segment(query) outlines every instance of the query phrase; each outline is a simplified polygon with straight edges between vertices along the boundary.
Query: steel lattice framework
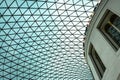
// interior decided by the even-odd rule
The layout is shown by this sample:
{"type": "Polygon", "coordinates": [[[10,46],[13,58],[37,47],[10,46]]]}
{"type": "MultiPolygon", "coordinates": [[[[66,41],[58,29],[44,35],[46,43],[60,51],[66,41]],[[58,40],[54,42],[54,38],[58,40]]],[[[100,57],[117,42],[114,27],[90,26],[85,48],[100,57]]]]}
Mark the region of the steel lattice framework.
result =
{"type": "Polygon", "coordinates": [[[90,19],[90,17],[97,2],[96,1],[82,0],[0,0],[0,79],[3,80],[57,80],[93,80],[93,78],[90,71],[88,66],[85,61],[85,59],[83,53],[84,52],[83,45],[85,34],[84,36],[85,29],[90,19]]]}

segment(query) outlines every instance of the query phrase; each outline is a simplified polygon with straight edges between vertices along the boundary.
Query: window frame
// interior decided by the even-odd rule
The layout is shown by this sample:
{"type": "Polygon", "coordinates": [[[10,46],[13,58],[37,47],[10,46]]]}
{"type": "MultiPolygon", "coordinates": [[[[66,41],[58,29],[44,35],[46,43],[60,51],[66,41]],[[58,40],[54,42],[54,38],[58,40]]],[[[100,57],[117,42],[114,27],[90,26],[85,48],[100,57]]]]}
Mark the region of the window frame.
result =
{"type": "Polygon", "coordinates": [[[105,29],[107,27],[104,25],[109,24],[113,27],[113,28],[119,32],[120,32],[120,30],[116,27],[113,25],[112,24],[110,21],[111,17],[111,16],[115,15],[119,17],[120,17],[120,16],[119,16],[111,11],[110,10],[106,10],[105,14],[104,15],[100,21],[102,21],[98,24],[100,24],[98,27],[99,31],[103,34],[106,39],[116,52],[119,48],[120,46],[120,45],[117,44],[113,38],[112,40],[112,37],[107,33],[105,29]]]}
{"type": "Polygon", "coordinates": [[[98,75],[100,80],[101,80],[105,72],[106,68],[98,54],[92,44],[90,44],[89,55],[93,65],[96,71],[97,75],[98,75]]]}

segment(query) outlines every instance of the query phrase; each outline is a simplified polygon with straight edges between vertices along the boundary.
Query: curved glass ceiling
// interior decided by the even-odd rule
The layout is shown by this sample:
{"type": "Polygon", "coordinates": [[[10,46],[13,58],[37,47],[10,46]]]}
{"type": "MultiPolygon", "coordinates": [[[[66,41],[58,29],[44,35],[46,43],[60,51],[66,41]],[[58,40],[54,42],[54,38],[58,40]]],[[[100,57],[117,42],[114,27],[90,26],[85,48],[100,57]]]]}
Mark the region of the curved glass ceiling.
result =
{"type": "Polygon", "coordinates": [[[88,66],[85,61],[84,54],[83,45],[85,34],[84,36],[85,29],[90,19],[90,15],[92,14],[94,8],[97,3],[97,1],[83,0],[0,0],[0,79],[5,80],[11,80],[9,79],[16,80],[69,80],[93,80],[93,78],[90,71],[88,66]]]}

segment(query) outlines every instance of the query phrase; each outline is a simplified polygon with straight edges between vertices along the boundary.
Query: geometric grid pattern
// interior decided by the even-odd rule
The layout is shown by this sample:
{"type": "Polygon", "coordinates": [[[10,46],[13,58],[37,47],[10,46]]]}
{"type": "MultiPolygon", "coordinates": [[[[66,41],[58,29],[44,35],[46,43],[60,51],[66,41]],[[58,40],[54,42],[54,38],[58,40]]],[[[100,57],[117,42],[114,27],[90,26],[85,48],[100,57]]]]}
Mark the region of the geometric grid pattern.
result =
{"type": "Polygon", "coordinates": [[[5,80],[59,80],[93,80],[93,78],[88,66],[85,61],[85,59],[83,54],[84,52],[83,45],[85,34],[84,36],[85,29],[90,19],[90,15],[92,14],[94,8],[97,3],[97,1],[82,0],[0,0],[0,79],[5,80]]]}

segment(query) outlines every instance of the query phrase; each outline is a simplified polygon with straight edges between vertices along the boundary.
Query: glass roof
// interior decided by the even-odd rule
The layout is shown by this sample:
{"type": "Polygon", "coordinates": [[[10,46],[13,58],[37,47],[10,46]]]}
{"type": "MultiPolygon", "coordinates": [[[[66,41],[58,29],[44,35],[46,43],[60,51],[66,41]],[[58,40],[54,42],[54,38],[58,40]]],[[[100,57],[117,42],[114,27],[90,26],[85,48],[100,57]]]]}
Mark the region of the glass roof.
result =
{"type": "Polygon", "coordinates": [[[97,1],[89,0],[0,0],[0,79],[5,80],[11,79],[14,80],[21,80],[19,79],[26,80],[93,80],[93,77],[87,64],[86,63],[83,53],[84,53],[83,44],[85,35],[84,33],[88,23],[89,23],[90,17],[96,4],[97,4],[97,1]]]}

